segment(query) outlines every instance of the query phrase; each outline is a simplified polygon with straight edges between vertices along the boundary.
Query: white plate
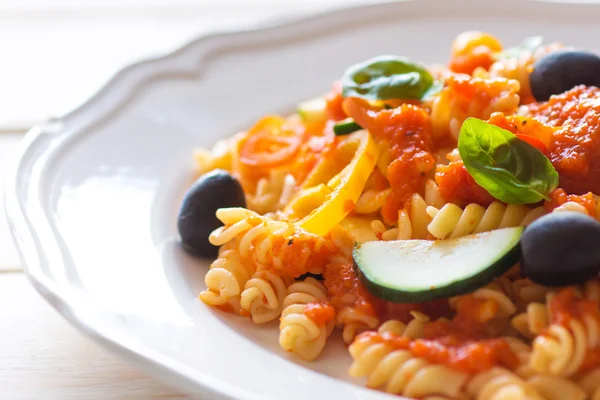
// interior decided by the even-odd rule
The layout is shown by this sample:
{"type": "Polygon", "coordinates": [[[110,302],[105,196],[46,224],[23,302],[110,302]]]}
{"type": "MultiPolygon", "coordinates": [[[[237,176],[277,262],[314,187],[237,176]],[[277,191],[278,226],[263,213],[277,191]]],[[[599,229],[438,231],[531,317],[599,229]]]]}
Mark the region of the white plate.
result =
{"type": "Polygon", "coordinates": [[[598,51],[600,4],[579,5],[512,0],[494,1],[429,1],[394,3],[339,11],[297,22],[245,32],[218,34],[202,38],[163,58],[140,63],[123,70],[98,94],[76,111],[31,130],[24,140],[7,187],[7,211],[19,250],[32,282],[51,304],[73,324],[110,349],[183,390],[218,397],[248,399],[375,399],[385,395],[348,383],[346,376],[349,358],[341,341],[332,340],[321,359],[313,364],[296,362],[278,348],[276,324],[258,327],[246,320],[211,310],[197,300],[208,265],[181,252],[176,242],[176,211],[183,191],[190,182],[192,166],[191,150],[198,145],[208,145],[243,128],[265,113],[290,111],[298,101],[322,92],[352,63],[383,53],[398,53],[424,62],[447,61],[451,39],[462,30],[479,29],[497,34],[505,43],[515,44],[526,36],[537,35],[598,51]]]}

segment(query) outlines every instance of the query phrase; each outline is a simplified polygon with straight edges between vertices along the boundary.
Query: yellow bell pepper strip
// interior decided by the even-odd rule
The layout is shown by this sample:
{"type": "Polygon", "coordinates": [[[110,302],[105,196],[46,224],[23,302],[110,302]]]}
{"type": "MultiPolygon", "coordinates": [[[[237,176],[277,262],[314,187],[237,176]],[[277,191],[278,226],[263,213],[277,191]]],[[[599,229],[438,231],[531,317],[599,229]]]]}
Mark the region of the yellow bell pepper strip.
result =
{"type": "Polygon", "coordinates": [[[285,215],[288,220],[298,220],[306,216],[313,210],[325,202],[326,198],[332,191],[324,184],[317,184],[319,185],[303,190],[289,202],[284,211],[285,215]]]}
{"type": "Polygon", "coordinates": [[[339,144],[338,148],[345,151],[351,146],[355,148],[354,154],[350,162],[336,175],[328,180],[327,185],[332,192],[327,195],[324,202],[317,208],[313,209],[308,215],[296,223],[300,228],[312,233],[323,236],[327,235],[334,226],[340,223],[349,212],[353,209],[356,202],[360,196],[369,177],[375,166],[378,155],[378,148],[374,140],[367,130],[361,130],[350,135],[339,144]]]}

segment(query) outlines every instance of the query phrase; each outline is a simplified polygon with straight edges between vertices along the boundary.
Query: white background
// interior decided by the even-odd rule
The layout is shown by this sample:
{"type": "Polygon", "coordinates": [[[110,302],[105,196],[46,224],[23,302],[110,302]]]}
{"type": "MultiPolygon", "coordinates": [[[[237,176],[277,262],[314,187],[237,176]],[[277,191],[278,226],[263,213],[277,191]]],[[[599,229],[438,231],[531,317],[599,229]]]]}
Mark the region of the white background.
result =
{"type": "Polygon", "coordinates": [[[52,116],[58,116],[73,108],[95,91],[120,68],[141,58],[156,56],[175,49],[197,35],[219,27],[242,24],[259,19],[301,15],[327,8],[358,3],[356,0],[142,0],[0,0],[0,130],[5,131],[25,128],[52,116]]]}

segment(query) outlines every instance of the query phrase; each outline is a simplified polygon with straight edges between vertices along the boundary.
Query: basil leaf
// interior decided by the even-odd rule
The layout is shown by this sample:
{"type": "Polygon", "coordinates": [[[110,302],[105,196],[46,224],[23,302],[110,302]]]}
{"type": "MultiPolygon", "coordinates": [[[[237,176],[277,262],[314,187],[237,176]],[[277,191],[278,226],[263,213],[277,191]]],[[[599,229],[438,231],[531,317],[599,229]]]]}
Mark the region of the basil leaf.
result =
{"type": "Polygon", "coordinates": [[[501,201],[511,204],[526,204],[535,203],[548,198],[548,194],[557,187],[559,178],[557,173],[549,159],[533,146],[519,139],[509,131],[475,118],[468,118],[462,125],[459,136],[458,149],[461,157],[467,170],[477,183],[485,189],[494,197],[501,201]]]}
{"type": "Polygon", "coordinates": [[[404,99],[415,99],[419,100],[433,95],[437,91],[441,90],[425,67],[406,58],[388,55],[383,55],[363,62],[350,67],[344,74],[342,78],[342,93],[344,97],[357,97],[369,100],[404,99]]]}
{"type": "Polygon", "coordinates": [[[514,47],[509,48],[495,54],[496,60],[510,58],[515,58],[519,57],[522,53],[531,53],[537,49],[542,45],[543,41],[543,37],[539,36],[535,36],[526,38],[518,45],[514,47]]]}

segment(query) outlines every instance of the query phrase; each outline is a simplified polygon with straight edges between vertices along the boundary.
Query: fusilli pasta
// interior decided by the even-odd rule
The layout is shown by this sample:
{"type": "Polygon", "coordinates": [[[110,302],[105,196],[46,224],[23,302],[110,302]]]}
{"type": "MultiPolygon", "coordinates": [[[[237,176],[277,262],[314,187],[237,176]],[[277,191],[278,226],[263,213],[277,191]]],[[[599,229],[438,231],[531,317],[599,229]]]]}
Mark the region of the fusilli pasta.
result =
{"type": "Polygon", "coordinates": [[[427,227],[428,231],[434,236],[439,239],[459,237],[475,233],[483,232],[501,228],[520,226],[527,225],[545,213],[545,209],[542,207],[532,209],[526,206],[509,204],[509,205],[499,202],[494,202],[486,208],[474,203],[467,205],[464,210],[454,204],[449,203],[438,209],[432,206],[427,206],[427,212],[432,219],[431,223],[427,227]]]}
{"type": "Polygon", "coordinates": [[[471,398],[479,400],[545,400],[534,385],[521,378],[517,375],[504,368],[496,367],[477,374],[466,384],[465,391],[471,398]]]}
{"type": "Polygon", "coordinates": [[[531,368],[541,373],[566,377],[572,376],[578,372],[583,362],[588,351],[596,349],[600,343],[600,322],[591,316],[584,316],[582,320],[572,319],[567,327],[557,324],[551,324],[543,334],[536,337],[533,342],[533,348],[530,363],[531,368]]]}
{"type": "Polygon", "coordinates": [[[283,209],[289,202],[296,190],[296,182],[293,176],[284,170],[276,169],[271,171],[268,177],[262,178],[258,181],[255,193],[247,196],[248,209],[255,211],[260,214],[264,214],[278,211],[283,209]]]}
{"type": "Polygon", "coordinates": [[[200,294],[200,299],[209,305],[218,306],[223,306],[228,305],[236,313],[240,313],[240,295],[246,283],[250,278],[255,270],[251,263],[241,258],[237,250],[221,250],[218,258],[211,263],[210,269],[205,276],[205,281],[207,289],[200,294]]]}
{"type": "Polygon", "coordinates": [[[343,339],[345,343],[351,343],[358,334],[368,329],[375,329],[379,324],[378,316],[366,314],[357,310],[353,307],[345,307],[339,311],[336,317],[336,324],[343,328],[343,339]]]}
{"type": "Polygon", "coordinates": [[[457,141],[461,125],[467,117],[476,117],[482,119],[487,119],[495,112],[513,113],[517,110],[520,100],[518,93],[520,88],[519,81],[511,79],[499,78],[482,79],[459,74],[448,77],[447,86],[435,99],[432,106],[431,117],[434,136],[439,138],[450,135],[457,141]],[[460,89],[463,87],[470,87],[467,91],[460,89]]]}
{"type": "Polygon", "coordinates": [[[274,320],[280,316],[283,308],[283,303],[286,292],[286,284],[281,276],[270,271],[257,271],[251,279],[246,282],[244,290],[241,295],[240,305],[242,310],[248,313],[255,324],[265,323],[274,320]]]}
{"type": "Polygon", "coordinates": [[[419,334],[424,321],[414,320],[406,326],[399,321],[388,321],[379,328],[378,334],[363,336],[356,339],[349,348],[350,353],[354,361],[349,371],[350,375],[354,377],[368,377],[367,387],[380,388],[388,393],[397,394],[413,398],[422,398],[428,396],[446,396],[450,398],[457,398],[468,377],[466,373],[451,369],[442,365],[432,364],[423,359],[414,357],[409,350],[395,349],[390,345],[378,339],[380,334],[404,335],[408,333],[412,335],[419,334]]]}
{"type": "Polygon", "coordinates": [[[307,304],[328,301],[327,292],[324,286],[314,278],[309,277],[303,281],[293,283],[287,289],[287,295],[283,302],[283,312],[281,316],[279,342],[281,347],[285,350],[296,354],[303,359],[308,361],[313,360],[321,353],[325,345],[327,338],[331,333],[334,327],[334,323],[333,319],[325,322],[319,321],[315,321],[305,314],[307,304]]]}
{"type": "Polygon", "coordinates": [[[582,376],[577,381],[579,385],[585,392],[590,400],[600,400],[600,368],[596,368],[586,373],[582,376]]]}

